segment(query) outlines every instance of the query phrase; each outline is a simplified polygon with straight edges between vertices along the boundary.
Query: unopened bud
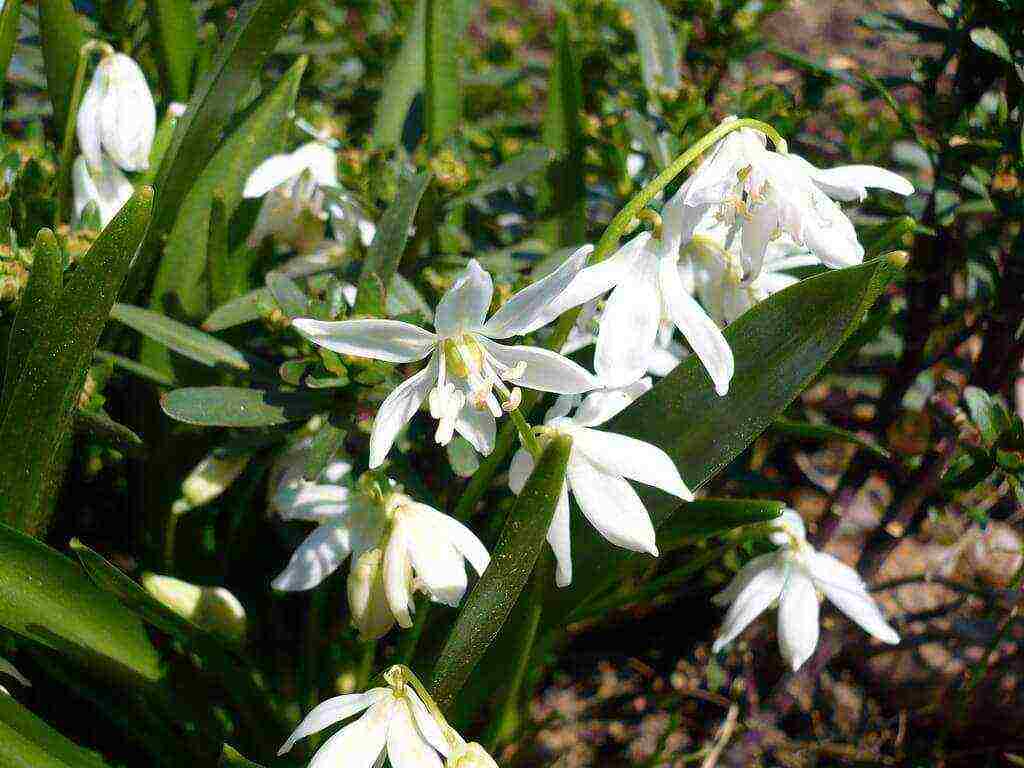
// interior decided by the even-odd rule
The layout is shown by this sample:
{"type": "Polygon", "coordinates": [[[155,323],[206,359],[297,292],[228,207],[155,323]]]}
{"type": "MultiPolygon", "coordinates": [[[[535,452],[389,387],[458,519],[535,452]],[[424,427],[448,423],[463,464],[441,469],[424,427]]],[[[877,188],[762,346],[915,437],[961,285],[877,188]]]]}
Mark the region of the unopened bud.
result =
{"type": "Polygon", "coordinates": [[[201,628],[238,642],[244,637],[246,629],[246,614],[243,606],[230,591],[222,587],[203,587],[175,578],[146,572],[142,578],[143,587],[156,599],[179,615],[191,621],[201,628]]]}
{"type": "Polygon", "coordinates": [[[357,628],[361,642],[368,642],[376,640],[383,636],[391,629],[395,620],[386,597],[383,576],[383,550],[378,547],[365,552],[356,559],[351,568],[347,584],[348,596],[353,625],[357,628]]]}
{"type": "Polygon", "coordinates": [[[249,460],[249,455],[219,456],[212,452],[204,458],[190,473],[182,483],[182,494],[193,507],[207,504],[219,496],[241,475],[249,460]]]}

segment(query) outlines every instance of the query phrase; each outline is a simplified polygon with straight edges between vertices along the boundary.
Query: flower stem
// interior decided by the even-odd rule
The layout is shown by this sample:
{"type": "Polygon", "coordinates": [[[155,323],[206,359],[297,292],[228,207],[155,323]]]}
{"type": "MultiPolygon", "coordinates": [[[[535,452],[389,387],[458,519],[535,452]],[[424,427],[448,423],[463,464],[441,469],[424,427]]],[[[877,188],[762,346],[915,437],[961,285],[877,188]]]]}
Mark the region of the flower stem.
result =
{"type": "Polygon", "coordinates": [[[54,229],[57,229],[65,215],[65,206],[69,193],[68,188],[77,121],[77,113],[81,102],[85,76],[89,58],[93,52],[99,50],[105,55],[112,55],[115,51],[108,43],[96,40],[89,40],[80,47],[75,73],[59,161],[59,171],[54,221],[54,229]]]}

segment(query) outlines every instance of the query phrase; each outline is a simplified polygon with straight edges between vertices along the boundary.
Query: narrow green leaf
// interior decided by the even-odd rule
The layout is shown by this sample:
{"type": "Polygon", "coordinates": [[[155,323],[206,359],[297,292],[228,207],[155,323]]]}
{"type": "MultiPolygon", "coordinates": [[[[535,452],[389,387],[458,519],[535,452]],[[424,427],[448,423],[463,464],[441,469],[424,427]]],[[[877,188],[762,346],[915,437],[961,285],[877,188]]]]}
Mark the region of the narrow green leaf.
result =
{"type": "MultiPolygon", "coordinates": [[[[814,276],[770,297],[744,314],[724,331],[735,357],[735,372],[728,395],[719,398],[697,358],[688,358],[649,392],[603,427],[609,431],[628,435],[657,445],[672,457],[690,488],[696,489],[727,465],[779,416],[818,373],[860,321],[897,269],[883,259],[814,276]]],[[[574,577],[571,587],[549,593],[550,608],[544,620],[558,625],[573,607],[614,579],[627,559],[638,557],[609,546],[588,524],[573,528],[574,577]]],[[[642,488],[640,494],[657,528],[674,515],[685,517],[690,506],[652,489],[642,488]]]]}
{"type": "Polygon", "coordinates": [[[402,138],[402,130],[411,105],[416,95],[423,88],[425,64],[425,22],[428,0],[417,0],[410,24],[397,57],[387,72],[381,97],[377,107],[372,133],[372,147],[380,149],[386,149],[398,145],[402,138]]]}
{"type": "Polygon", "coordinates": [[[21,0],[7,0],[0,11],[0,83],[5,83],[7,70],[17,41],[22,3],[21,0]]]}
{"type": "Polygon", "coordinates": [[[110,596],[96,587],[76,563],[47,546],[0,522],[0,624],[21,635],[72,658],[108,680],[127,682],[132,685],[159,680],[161,674],[159,655],[147,639],[141,623],[110,596]]]}
{"type": "Polygon", "coordinates": [[[442,709],[449,709],[462,686],[500,631],[533,569],[545,539],[565,478],[565,471],[571,447],[571,438],[559,435],[548,443],[508,517],[492,556],[491,563],[466,599],[434,669],[431,687],[433,696],[442,709]]]}
{"type": "Polygon", "coordinates": [[[257,427],[281,425],[308,418],[328,405],[331,397],[317,393],[305,392],[282,392],[230,387],[197,387],[174,390],[161,398],[161,407],[168,416],[184,423],[202,426],[257,427]]]}
{"type": "Polygon", "coordinates": [[[462,99],[459,71],[459,58],[461,31],[465,26],[457,19],[461,4],[456,0],[427,0],[424,41],[425,45],[425,106],[428,141],[432,150],[438,148],[455,129],[461,119],[462,99]]]}
{"type": "Polygon", "coordinates": [[[35,715],[10,695],[0,695],[0,764],[13,768],[104,768],[108,765],[97,755],[76,745],[35,715]]]}
{"type": "Polygon", "coordinates": [[[555,158],[555,152],[545,147],[540,147],[525,151],[489,172],[486,178],[469,192],[449,200],[449,206],[454,206],[473,200],[478,200],[492,193],[523,182],[546,168],[555,158]]]}
{"type": "Polygon", "coordinates": [[[273,306],[273,296],[268,288],[259,288],[233,299],[218,307],[210,314],[202,324],[203,330],[213,333],[259,319],[262,315],[264,308],[273,306]]]}
{"type": "Polygon", "coordinates": [[[741,526],[767,522],[780,516],[785,507],[784,502],[756,499],[701,499],[686,505],[680,513],[672,515],[658,530],[658,549],[663,553],[673,550],[685,543],[721,535],[741,526]]]}
{"type": "Polygon", "coordinates": [[[107,444],[112,447],[132,456],[140,456],[145,454],[145,446],[140,437],[127,427],[115,421],[108,415],[101,411],[88,411],[76,409],[74,416],[74,428],[77,433],[88,435],[107,444]]]}
{"type": "Polygon", "coordinates": [[[779,417],[774,421],[772,428],[779,433],[799,438],[826,441],[839,441],[855,444],[869,451],[882,459],[888,460],[891,456],[887,450],[865,439],[853,432],[828,425],[801,422],[779,417]]]}
{"type": "Polygon", "coordinates": [[[970,35],[971,41],[978,47],[988,52],[1009,63],[1013,63],[1013,57],[1009,47],[1005,40],[996,32],[990,28],[984,27],[971,30],[970,35]]]}
{"type": "Polygon", "coordinates": [[[265,279],[267,287],[284,314],[289,319],[309,316],[309,299],[294,280],[281,273],[272,271],[267,274],[265,279]]]}
{"type": "Polygon", "coordinates": [[[415,175],[406,177],[401,181],[395,198],[382,217],[362,268],[354,310],[355,314],[381,316],[385,315],[386,299],[384,287],[389,285],[396,272],[408,241],[408,234],[421,200],[431,180],[431,174],[426,170],[415,175]]]}
{"type": "Polygon", "coordinates": [[[130,327],[157,343],[196,362],[212,367],[224,365],[234,369],[246,371],[250,369],[250,365],[242,353],[230,345],[199,330],[152,311],[127,304],[114,304],[109,317],[130,327]]]}
{"type": "MultiPolygon", "coordinates": [[[[148,232],[124,295],[130,302],[149,281],[153,267],[168,237],[188,194],[219,148],[224,132],[237,111],[249,94],[252,83],[258,78],[268,58],[301,5],[297,0],[246,0],[231,25],[215,59],[196,85],[186,111],[180,120],[156,178],[159,199],[153,217],[153,225],[148,232]]],[[[195,238],[197,231],[191,230],[188,237],[195,238]]],[[[206,236],[207,227],[204,221],[202,236],[206,236]]],[[[284,121],[277,122],[278,134],[284,121]]],[[[204,247],[197,252],[206,255],[204,247]]],[[[244,183],[244,176],[235,183],[244,183]]]]}
{"type": "Polygon", "coordinates": [[[162,77],[167,85],[167,92],[175,101],[186,102],[189,97],[195,57],[198,44],[198,34],[197,21],[190,0],[148,0],[147,5],[162,77]]]}
{"type": "Polygon", "coordinates": [[[206,246],[207,250],[206,268],[209,287],[209,305],[219,307],[245,292],[244,260],[234,259],[229,247],[229,216],[223,193],[219,190],[215,190],[211,199],[211,208],[209,216],[209,228],[206,246]]]}
{"type": "Polygon", "coordinates": [[[582,86],[578,63],[574,57],[567,18],[562,14],[558,21],[554,60],[552,64],[547,109],[543,133],[544,144],[561,158],[551,166],[541,202],[545,215],[552,218],[543,227],[542,236],[552,247],[573,246],[586,241],[585,189],[584,180],[584,144],[581,124],[582,86]]]}
{"type": "Polygon", "coordinates": [[[54,132],[57,137],[64,137],[69,112],[75,75],[80,49],[85,41],[78,16],[70,0],[40,0],[38,4],[40,36],[47,82],[46,89],[53,107],[54,119],[54,132]]]}
{"type": "MultiPolygon", "coordinates": [[[[282,129],[289,121],[307,60],[301,57],[282,79],[225,141],[190,189],[182,202],[158,267],[151,298],[151,308],[180,320],[196,324],[209,313],[209,294],[205,278],[207,271],[207,241],[210,228],[211,203],[215,192],[223,193],[226,217],[232,216],[241,201],[245,180],[253,169],[268,156],[283,151],[288,132],[282,129]]],[[[168,373],[173,370],[166,349],[147,342],[143,347],[140,360],[149,366],[168,373]]]]}
{"type": "Polygon", "coordinates": [[[149,223],[153,197],[152,188],[144,187],[126,203],[72,270],[60,297],[45,319],[32,329],[34,344],[23,365],[21,376],[7,397],[9,408],[0,429],[0,443],[6,447],[0,454],[0,519],[32,533],[46,529],[52,496],[68,455],[64,448],[79,393],[101,331],[109,316],[111,306],[149,223]]]}
{"type": "Polygon", "coordinates": [[[116,369],[121,369],[161,386],[170,387],[175,384],[174,379],[121,355],[98,349],[94,354],[94,360],[111,363],[116,369]]]}
{"type": "Polygon", "coordinates": [[[14,389],[20,378],[36,336],[58,304],[62,290],[63,257],[58,242],[50,229],[41,229],[37,235],[33,250],[33,262],[29,280],[21,299],[17,315],[10,332],[4,375],[4,381],[0,403],[0,425],[3,421],[14,389]]]}
{"type": "Polygon", "coordinates": [[[224,744],[223,751],[219,763],[218,768],[264,768],[259,764],[247,759],[227,744],[224,744]]]}
{"type": "Polygon", "coordinates": [[[640,54],[642,75],[645,87],[652,97],[657,97],[660,88],[676,90],[682,85],[679,72],[680,60],[679,48],[668,16],[658,0],[627,0],[627,6],[632,13],[634,22],[634,32],[640,54]]]}

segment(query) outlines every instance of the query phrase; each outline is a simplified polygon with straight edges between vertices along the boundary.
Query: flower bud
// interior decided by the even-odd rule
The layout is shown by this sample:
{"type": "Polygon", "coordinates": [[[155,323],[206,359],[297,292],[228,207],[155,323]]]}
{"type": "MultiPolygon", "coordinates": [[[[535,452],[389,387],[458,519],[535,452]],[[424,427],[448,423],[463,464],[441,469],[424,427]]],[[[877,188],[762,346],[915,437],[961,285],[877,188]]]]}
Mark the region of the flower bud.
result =
{"type": "Polygon", "coordinates": [[[349,603],[353,625],[357,628],[361,642],[367,642],[377,640],[388,632],[395,621],[385,593],[382,564],[384,551],[378,547],[365,552],[356,559],[351,568],[347,583],[349,603]]]}
{"type": "Polygon", "coordinates": [[[93,171],[101,166],[101,153],[106,152],[115,163],[126,171],[140,171],[148,169],[150,153],[156,131],[156,113],[154,101],[143,72],[134,60],[122,53],[115,53],[102,57],[79,107],[76,128],[81,150],[93,171]]]}
{"type": "Polygon", "coordinates": [[[87,205],[91,202],[95,203],[99,211],[100,222],[103,227],[107,225],[133,194],[134,187],[117,166],[105,154],[101,154],[99,164],[91,169],[84,155],[77,158],[72,167],[72,181],[75,218],[79,222],[87,205]]]}
{"type": "Polygon", "coordinates": [[[206,456],[190,473],[182,483],[182,494],[192,507],[205,505],[219,496],[241,475],[249,460],[249,455],[218,456],[215,452],[206,456]]]}
{"type": "Polygon", "coordinates": [[[168,576],[147,573],[142,576],[143,587],[155,598],[176,613],[192,622],[201,628],[237,642],[244,637],[246,629],[246,615],[244,607],[230,591],[222,587],[203,587],[168,576]]]}
{"type": "Polygon", "coordinates": [[[445,768],[497,768],[496,762],[482,746],[475,742],[464,743],[452,752],[445,764],[445,768]]]}

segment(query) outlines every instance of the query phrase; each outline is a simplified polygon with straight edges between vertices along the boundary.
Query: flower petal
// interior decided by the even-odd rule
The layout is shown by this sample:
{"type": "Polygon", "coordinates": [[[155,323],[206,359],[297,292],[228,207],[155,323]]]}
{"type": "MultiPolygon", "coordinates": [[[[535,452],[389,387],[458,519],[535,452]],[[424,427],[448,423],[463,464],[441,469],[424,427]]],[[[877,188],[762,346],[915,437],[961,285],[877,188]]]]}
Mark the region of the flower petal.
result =
{"type": "Polygon", "coordinates": [[[491,277],[487,271],[482,268],[476,260],[472,259],[462,273],[445,293],[438,304],[435,315],[435,327],[439,336],[446,337],[470,331],[478,331],[483,325],[493,295],[493,285],[491,277]]]}
{"type": "Polygon", "coordinates": [[[773,567],[776,561],[776,552],[771,552],[753,558],[747,562],[725,588],[711,597],[711,601],[715,604],[723,607],[731,604],[753,578],[764,570],[773,567]]]}
{"type": "Polygon", "coordinates": [[[425,588],[432,600],[457,608],[468,586],[468,580],[462,556],[455,548],[449,539],[437,536],[434,510],[429,510],[434,513],[401,522],[397,525],[407,525],[408,529],[405,534],[406,544],[416,578],[425,588]]]}
{"type": "Polygon", "coordinates": [[[448,756],[450,749],[449,743],[445,737],[441,727],[435,718],[428,710],[414,690],[406,687],[407,701],[409,705],[419,732],[431,746],[443,755],[448,756]]]}
{"type": "Polygon", "coordinates": [[[100,169],[102,150],[100,112],[103,99],[106,89],[106,76],[101,70],[97,69],[80,103],[76,121],[76,133],[81,152],[90,167],[95,170],[100,169]]]}
{"type": "Polygon", "coordinates": [[[397,705],[393,696],[387,696],[375,704],[360,718],[333,735],[314,755],[307,768],[335,768],[342,765],[346,768],[374,768],[380,764],[387,740],[390,722],[397,705]]]}
{"type": "MultiPolygon", "coordinates": [[[[388,757],[392,768],[441,768],[442,764],[438,753],[419,732],[408,704],[400,699],[396,704],[387,732],[387,747],[388,757]]],[[[348,763],[339,763],[340,766],[348,763]]]]}
{"type": "Polygon", "coordinates": [[[689,501],[693,501],[693,494],[685,485],[674,463],[663,450],[652,444],[627,436],[605,431],[581,427],[572,430],[573,450],[581,452],[595,465],[608,473],[637,481],[660,489],[679,498],[689,501]]]}
{"type": "Polygon", "coordinates": [[[608,291],[633,269],[636,263],[643,255],[651,236],[649,232],[643,232],[626,243],[607,259],[581,270],[562,293],[553,301],[546,315],[551,318],[557,317],[568,310],[592,300],[608,291]]]}
{"type": "Polygon", "coordinates": [[[773,204],[769,202],[756,210],[749,221],[745,222],[742,228],[741,240],[742,244],[741,259],[743,270],[743,285],[748,285],[760,275],[773,237],[777,234],[779,215],[773,204]]]}
{"type": "Polygon", "coordinates": [[[309,170],[317,186],[339,187],[339,182],[337,172],[337,159],[335,153],[331,148],[319,141],[312,141],[304,144],[292,153],[292,157],[296,165],[302,170],[309,170]]]}
{"type": "Polygon", "coordinates": [[[574,407],[577,407],[581,401],[581,395],[560,395],[546,413],[544,419],[545,424],[552,422],[555,419],[567,417],[574,407]]]}
{"type": "Polygon", "coordinates": [[[662,298],[670,316],[709,374],[719,396],[726,395],[734,372],[734,360],[732,351],[720,329],[694,299],[683,289],[678,270],[670,258],[662,258],[659,267],[659,276],[662,298]]]}
{"type": "Polygon", "coordinates": [[[567,475],[570,488],[586,518],[604,538],[613,544],[630,550],[658,556],[655,532],[649,514],[637,494],[625,480],[607,473],[592,463],[581,453],[573,449],[567,468],[567,475]]]}
{"type": "Polygon", "coordinates": [[[809,566],[814,583],[836,607],[870,634],[886,643],[897,644],[901,641],[898,635],[885,619],[881,611],[868,592],[865,584],[856,571],[827,553],[814,552],[809,559],[809,566]]]}
{"type": "Polygon", "coordinates": [[[324,701],[309,712],[292,733],[278,752],[279,756],[289,752],[296,742],[333,724],[350,717],[370,707],[391,695],[390,689],[384,688],[374,688],[362,693],[337,696],[324,701]]]}
{"type": "Polygon", "coordinates": [[[594,427],[605,423],[630,405],[643,394],[652,389],[652,383],[650,377],[644,377],[624,387],[598,390],[588,394],[577,411],[572,420],[576,425],[584,427],[594,427]]]}
{"type": "Polygon", "coordinates": [[[861,201],[867,197],[867,188],[875,188],[884,189],[905,196],[914,194],[914,186],[904,177],[880,167],[856,164],[825,169],[818,168],[801,156],[792,153],[788,155],[789,162],[805,173],[827,194],[834,199],[845,201],[861,201]]]}
{"type": "Polygon", "coordinates": [[[517,495],[521,492],[534,468],[534,461],[530,453],[524,448],[520,448],[515,453],[509,467],[508,474],[508,480],[509,486],[513,493],[517,495]]]}
{"type": "Polygon", "coordinates": [[[412,418],[419,409],[429,392],[435,385],[438,373],[438,364],[436,354],[423,370],[407,379],[396,387],[381,404],[374,421],[369,448],[369,468],[374,469],[383,462],[391,448],[398,433],[412,418]]]}
{"type": "Polygon", "coordinates": [[[724,620],[718,636],[713,645],[713,652],[717,653],[736,637],[780,596],[787,574],[788,566],[780,553],[773,553],[771,567],[765,567],[755,573],[742,585],[742,589],[734,598],[724,620]]]}
{"type": "Polygon", "coordinates": [[[533,332],[553,321],[558,315],[551,312],[550,308],[579,273],[593,249],[589,244],[577,249],[562,264],[549,274],[513,295],[483,326],[482,334],[494,339],[502,339],[533,332]]]}
{"type": "Polygon", "coordinates": [[[457,520],[437,510],[431,510],[434,514],[431,524],[438,527],[437,535],[446,537],[452,545],[472,566],[478,575],[482,575],[490,563],[490,556],[486,548],[473,532],[472,530],[457,520]]]}
{"type": "Polygon", "coordinates": [[[555,579],[557,587],[565,587],[572,583],[570,512],[567,483],[563,482],[553,517],[546,536],[547,541],[551,547],[556,561],[556,568],[555,579]]]}
{"type": "Polygon", "coordinates": [[[634,382],[646,373],[648,361],[656,343],[661,316],[661,303],[654,275],[633,270],[612,291],[601,317],[593,365],[598,377],[606,387],[622,387],[634,382]]]}
{"type": "Polygon", "coordinates": [[[595,378],[581,366],[557,353],[537,347],[503,345],[480,336],[476,337],[491,355],[508,367],[513,367],[520,362],[526,362],[525,374],[511,383],[530,389],[561,394],[574,394],[586,392],[595,388],[598,384],[595,378]]]}
{"type": "Polygon", "coordinates": [[[286,567],[272,582],[272,588],[281,591],[299,591],[311,589],[319,584],[339,567],[351,552],[351,536],[347,527],[329,524],[317,526],[297,548],[286,567]]]}
{"type": "Polygon", "coordinates": [[[390,536],[384,555],[384,584],[388,602],[398,624],[404,629],[413,626],[410,607],[411,597],[412,567],[407,547],[407,536],[403,527],[395,526],[390,536]]]}
{"type": "Polygon", "coordinates": [[[435,334],[411,324],[400,321],[380,319],[363,319],[332,322],[298,318],[291,322],[298,332],[313,343],[339,353],[390,362],[413,362],[427,357],[436,345],[437,341],[435,334]]]}
{"type": "Polygon", "coordinates": [[[243,191],[243,198],[256,198],[261,197],[274,188],[298,176],[305,169],[296,160],[293,154],[277,154],[268,158],[258,165],[248,176],[243,191]]]}
{"type": "Polygon", "coordinates": [[[301,480],[284,486],[275,491],[271,499],[271,505],[283,520],[307,520],[317,522],[323,522],[329,519],[337,520],[345,516],[349,510],[353,493],[343,486],[320,484],[301,480]]]}
{"type": "Polygon", "coordinates": [[[781,653],[794,671],[798,670],[813,653],[819,638],[819,602],[813,582],[800,566],[793,566],[781,594],[778,613],[778,638],[781,653]]]}
{"type": "Polygon", "coordinates": [[[155,105],[144,74],[138,64],[130,57],[120,52],[103,58],[98,69],[106,69],[107,86],[100,108],[100,129],[104,149],[119,166],[127,171],[143,171],[149,168],[149,157],[155,135],[156,121],[155,105]]]}
{"type": "Polygon", "coordinates": [[[457,419],[455,426],[456,431],[470,443],[476,451],[482,455],[487,456],[493,451],[496,437],[496,421],[494,416],[489,410],[475,408],[468,400],[461,410],[457,419]]]}

